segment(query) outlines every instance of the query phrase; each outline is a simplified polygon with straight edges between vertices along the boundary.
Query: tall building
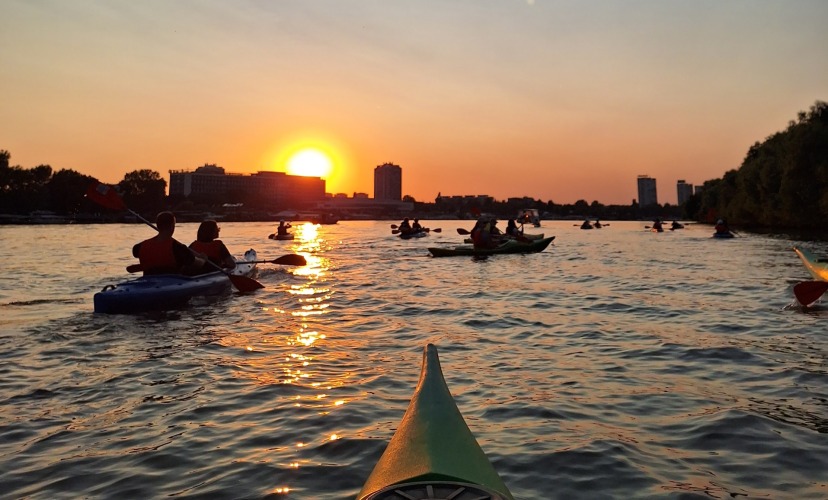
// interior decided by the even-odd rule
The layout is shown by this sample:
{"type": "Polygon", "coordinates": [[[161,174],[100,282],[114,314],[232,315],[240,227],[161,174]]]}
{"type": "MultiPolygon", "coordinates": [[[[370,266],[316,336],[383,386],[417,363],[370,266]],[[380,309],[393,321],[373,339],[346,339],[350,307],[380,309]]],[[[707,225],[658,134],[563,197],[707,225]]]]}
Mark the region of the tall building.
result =
{"type": "Polygon", "coordinates": [[[652,178],[647,175],[639,175],[637,179],[638,193],[638,202],[640,207],[644,207],[658,204],[657,198],[656,179],[652,178]]]}
{"type": "Polygon", "coordinates": [[[678,205],[680,206],[687,202],[687,201],[693,194],[693,185],[687,183],[683,180],[677,180],[677,197],[678,205]]]}
{"type": "Polygon", "coordinates": [[[374,199],[378,200],[401,201],[402,197],[402,172],[399,166],[390,163],[386,163],[376,167],[374,173],[374,199]]]}

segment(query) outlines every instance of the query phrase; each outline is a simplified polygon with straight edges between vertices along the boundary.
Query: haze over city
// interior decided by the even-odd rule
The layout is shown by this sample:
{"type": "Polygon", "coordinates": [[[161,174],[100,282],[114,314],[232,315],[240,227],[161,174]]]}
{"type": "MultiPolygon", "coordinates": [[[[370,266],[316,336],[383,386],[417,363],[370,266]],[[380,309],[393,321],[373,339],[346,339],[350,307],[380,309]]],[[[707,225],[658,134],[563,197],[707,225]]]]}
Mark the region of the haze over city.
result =
{"type": "Polygon", "coordinates": [[[636,176],[645,174],[658,179],[659,202],[676,203],[676,180],[699,184],[738,167],[751,145],[780,130],[817,99],[828,99],[828,1],[808,1],[486,1],[444,2],[314,1],[244,2],[202,1],[82,2],[4,0],[0,5],[0,96],[0,148],[11,152],[11,164],[28,168],[43,164],[70,169],[115,183],[131,170],[152,168],[168,179],[168,170],[192,169],[209,162],[232,172],[283,171],[325,177],[329,193],[373,192],[373,168],[388,161],[403,168],[403,194],[431,202],[438,195],[488,194],[499,199],[523,196],[569,204],[579,199],[625,205],[637,197],[636,176]]]}

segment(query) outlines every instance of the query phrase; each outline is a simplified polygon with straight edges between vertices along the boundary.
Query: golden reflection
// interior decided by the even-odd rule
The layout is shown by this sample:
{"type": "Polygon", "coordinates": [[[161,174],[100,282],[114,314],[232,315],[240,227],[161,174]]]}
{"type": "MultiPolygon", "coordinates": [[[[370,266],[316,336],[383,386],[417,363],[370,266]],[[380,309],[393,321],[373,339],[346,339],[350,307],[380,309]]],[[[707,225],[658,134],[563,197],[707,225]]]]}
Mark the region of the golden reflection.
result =
{"type": "Polygon", "coordinates": [[[290,492],[290,488],[286,486],[280,486],[282,487],[277,487],[272,490],[271,494],[287,494],[290,492]]]}

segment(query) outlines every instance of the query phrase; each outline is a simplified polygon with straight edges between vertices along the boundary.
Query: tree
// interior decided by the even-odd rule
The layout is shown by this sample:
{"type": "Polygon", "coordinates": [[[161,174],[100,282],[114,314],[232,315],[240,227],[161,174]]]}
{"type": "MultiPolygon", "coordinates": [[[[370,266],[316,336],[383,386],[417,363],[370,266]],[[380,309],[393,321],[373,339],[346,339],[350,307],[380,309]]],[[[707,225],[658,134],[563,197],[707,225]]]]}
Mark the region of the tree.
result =
{"type": "Polygon", "coordinates": [[[126,205],[135,211],[151,215],[163,209],[166,196],[166,181],[161,177],[159,173],[148,169],[142,169],[133,171],[126,174],[123,179],[118,185],[118,189],[122,196],[126,205]]]}
{"type": "Polygon", "coordinates": [[[68,214],[75,213],[82,210],[85,211],[93,208],[90,203],[85,197],[85,193],[88,187],[93,183],[98,181],[93,177],[82,174],[70,169],[62,169],[54,174],[49,181],[47,187],[49,195],[49,208],[54,211],[61,214],[68,214]]]}

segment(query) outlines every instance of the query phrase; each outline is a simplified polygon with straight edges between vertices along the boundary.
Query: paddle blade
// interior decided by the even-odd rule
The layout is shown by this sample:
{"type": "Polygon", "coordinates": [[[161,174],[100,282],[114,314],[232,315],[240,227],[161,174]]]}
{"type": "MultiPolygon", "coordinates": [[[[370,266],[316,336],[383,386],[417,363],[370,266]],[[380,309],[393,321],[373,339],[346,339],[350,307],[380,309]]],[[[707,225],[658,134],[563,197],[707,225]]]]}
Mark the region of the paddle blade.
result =
{"type": "Polygon", "coordinates": [[[469,235],[470,233],[469,231],[462,228],[457,228],[457,233],[461,235],[469,235]]]}
{"type": "Polygon", "coordinates": [[[112,186],[101,183],[95,183],[90,185],[86,192],[86,197],[100,205],[115,210],[126,210],[127,208],[122,199],[115,189],[112,186]]]}
{"type": "Polygon", "coordinates": [[[127,272],[132,273],[140,272],[143,271],[143,267],[140,263],[138,264],[133,264],[126,267],[127,272]]]}
{"type": "Polygon", "coordinates": [[[441,228],[437,228],[436,229],[432,229],[430,230],[437,233],[441,233],[442,229],[441,228]]]}
{"type": "Polygon", "coordinates": [[[390,225],[391,229],[396,229],[399,227],[395,224],[392,224],[390,225]]]}
{"type": "Polygon", "coordinates": [[[288,254],[270,261],[274,264],[286,265],[299,266],[303,266],[307,264],[307,262],[304,256],[296,254],[288,254]]]}
{"type": "Polygon", "coordinates": [[[253,279],[248,277],[237,275],[227,274],[228,277],[235,288],[236,288],[241,292],[250,292],[254,291],[258,289],[264,288],[264,285],[253,279]]]}
{"type": "Polygon", "coordinates": [[[390,233],[397,235],[395,234],[398,234],[402,231],[395,229],[390,233]]]}
{"type": "Polygon", "coordinates": [[[828,282],[822,281],[804,281],[806,282],[801,282],[794,286],[794,293],[799,303],[805,306],[811,305],[819,299],[828,289],[828,282]]]}

